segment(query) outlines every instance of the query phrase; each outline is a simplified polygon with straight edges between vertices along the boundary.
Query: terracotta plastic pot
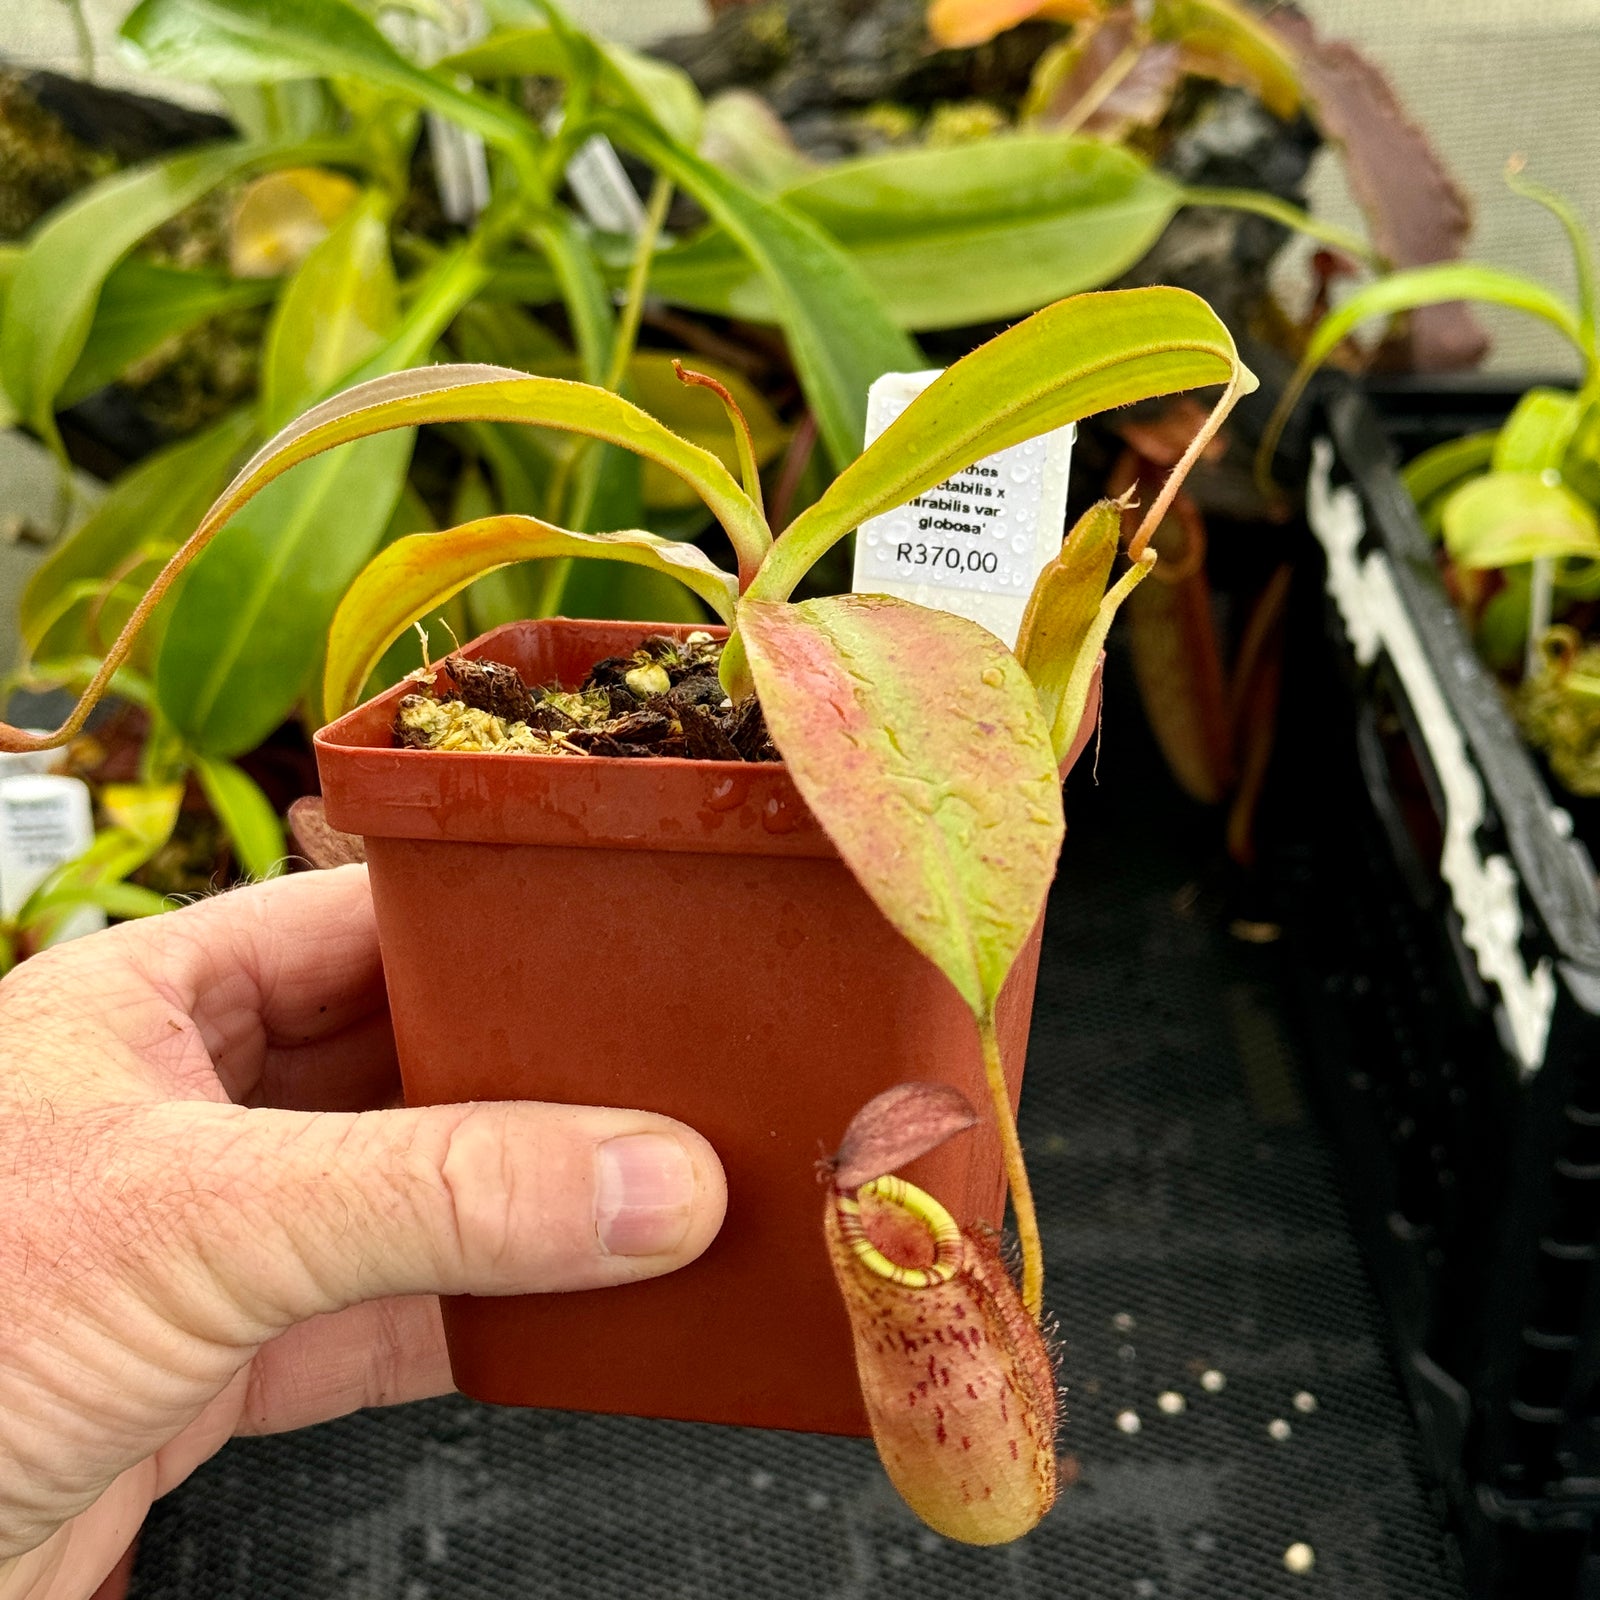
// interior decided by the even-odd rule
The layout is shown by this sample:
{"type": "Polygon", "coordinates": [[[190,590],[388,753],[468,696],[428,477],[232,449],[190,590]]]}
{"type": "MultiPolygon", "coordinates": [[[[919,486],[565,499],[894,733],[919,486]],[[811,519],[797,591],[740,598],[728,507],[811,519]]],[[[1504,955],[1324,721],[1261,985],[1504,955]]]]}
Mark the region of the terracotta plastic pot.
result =
{"type": "MultiPolygon", "coordinates": [[[[867,1098],[905,1079],[947,1081],[986,1105],[974,1022],[949,983],[888,924],[842,864],[781,765],[432,752],[392,748],[395,689],[321,730],[315,741],[329,823],[364,837],[406,1097],[412,1105],[513,1098],[640,1108],[670,1114],[700,1129],[721,1155],[729,1186],[727,1223],[699,1262],[654,1282],[578,1294],[446,1300],[444,1314],[454,1375],[464,1393],[487,1401],[843,1433],[866,1432],[846,1324],[824,1251],[816,1165],[867,1098]]],[[[687,629],[558,619],[508,625],[473,642],[465,653],[515,665],[529,682],[576,685],[597,659],[633,650],[644,634],[687,629]]],[[[981,1126],[906,1170],[966,1221],[1001,1222],[1004,1180],[996,1134],[981,1126]]],[[[1000,1033],[1015,1096],[1020,1083],[1038,958],[1038,929],[1001,998],[1000,1033]]]]}

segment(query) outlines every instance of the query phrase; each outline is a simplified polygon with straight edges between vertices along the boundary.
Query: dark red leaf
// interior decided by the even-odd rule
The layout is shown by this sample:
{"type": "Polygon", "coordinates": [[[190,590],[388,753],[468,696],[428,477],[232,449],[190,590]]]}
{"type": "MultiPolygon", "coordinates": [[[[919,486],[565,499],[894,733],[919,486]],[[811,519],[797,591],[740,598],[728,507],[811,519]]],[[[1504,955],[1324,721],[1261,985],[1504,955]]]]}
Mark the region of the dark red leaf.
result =
{"type": "Polygon", "coordinates": [[[893,1087],[868,1102],[853,1118],[832,1164],[832,1179],[839,1189],[850,1190],[902,1167],[976,1124],[977,1114],[963,1095],[951,1086],[913,1081],[893,1087]]]}
{"type": "Polygon", "coordinates": [[[326,820],[323,799],[319,796],[305,796],[293,801],[288,810],[289,827],[300,853],[316,868],[330,868],[367,861],[363,838],[333,828],[326,820]]]}

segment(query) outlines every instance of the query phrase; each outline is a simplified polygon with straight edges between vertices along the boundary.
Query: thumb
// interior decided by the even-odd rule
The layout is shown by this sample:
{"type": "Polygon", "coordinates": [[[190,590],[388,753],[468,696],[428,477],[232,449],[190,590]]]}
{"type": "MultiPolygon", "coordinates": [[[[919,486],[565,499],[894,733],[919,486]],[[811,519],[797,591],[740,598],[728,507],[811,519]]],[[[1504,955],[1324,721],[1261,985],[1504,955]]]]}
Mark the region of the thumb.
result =
{"type": "Polygon", "coordinates": [[[366,1300],[410,1293],[495,1295],[589,1289],[656,1276],[687,1264],[706,1250],[721,1224],[726,1200],[722,1168],[710,1145],[693,1130],[662,1116],[621,1110],[516,1102],[344,1114],[190,1106],[201,1126],[184,1130],[188,1178],[185,1230],[206,1272],[176,1277],[223,1293],[208,1309],[233,1326],[202,1328],[208,1307],[173,1308],[194,1331],[233,1341],[366,1300]]]}

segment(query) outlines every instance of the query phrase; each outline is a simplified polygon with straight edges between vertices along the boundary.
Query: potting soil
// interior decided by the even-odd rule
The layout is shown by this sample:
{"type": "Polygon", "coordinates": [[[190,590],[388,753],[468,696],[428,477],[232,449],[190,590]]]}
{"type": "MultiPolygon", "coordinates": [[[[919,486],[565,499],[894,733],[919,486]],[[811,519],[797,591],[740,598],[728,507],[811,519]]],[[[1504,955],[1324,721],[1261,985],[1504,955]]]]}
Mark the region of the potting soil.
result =
{"type": "Polygon", "coordinates": [[[453,654],[419,676],[418,691],[400,700],[393,725],[396,745],[417,749],[614,757],[670,757],[731,761],[778,761],[755,695],[732,702],[717,677],[723,645],[704,632],[680,641],[661,635],[647,636],[633,654],[598,661],[577,690],[525,684],[515,667],[453,654]]]}

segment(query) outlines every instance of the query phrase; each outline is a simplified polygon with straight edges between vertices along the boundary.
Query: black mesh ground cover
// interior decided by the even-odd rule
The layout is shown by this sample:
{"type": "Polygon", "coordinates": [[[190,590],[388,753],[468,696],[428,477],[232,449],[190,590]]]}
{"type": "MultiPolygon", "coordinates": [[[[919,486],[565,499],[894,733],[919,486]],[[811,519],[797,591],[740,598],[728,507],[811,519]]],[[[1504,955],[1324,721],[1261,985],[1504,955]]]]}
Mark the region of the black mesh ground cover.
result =
{"type": "Polygon", "coordinates": [[[292,1437],[234,1443],[152,1512],[138,1561],[133,1600],[693,1600],[724,1596],[1021,1600],[1460,1600],[1380,1337],[1377,1312],[1336,1195],[1328,1151],[1303,1110],[1277,951],[1231,940],[1205,890],[1207,846],[1188,844],[1136,729],[1138,712],[1113,695],[1099,787],[1074,777],[1066,861],[1049,917],[1022,1118],[1040,1204],[1068,1391],[1063,1445],[1081,1464],[1081,1479],[1039,1531],[1008,1550],[969,1551],[928,1534],[894,1499],[867,1443],[625,1419],[497,1410],[451,1399],[358,1416],[292,1437]],[[1316,1552],[1309,1577],[1285,1571],[1284,1550],[1302,1540],[1316,1552]],[[1165,1415],[1156,1398],[1169,1388],[1186,1398],[1182,1414],[1165,1415]],[[1125,1408],[1141,1418],[1137,1434],[1117,1426],[1125,1408]],[[1217,1394],[1198,1381],[1210,1369],[1225,1377],[1217,1394]],[[1268,1435],[1275,1418],[1290,1424],[1287,1440],[1268,1435]]]}

